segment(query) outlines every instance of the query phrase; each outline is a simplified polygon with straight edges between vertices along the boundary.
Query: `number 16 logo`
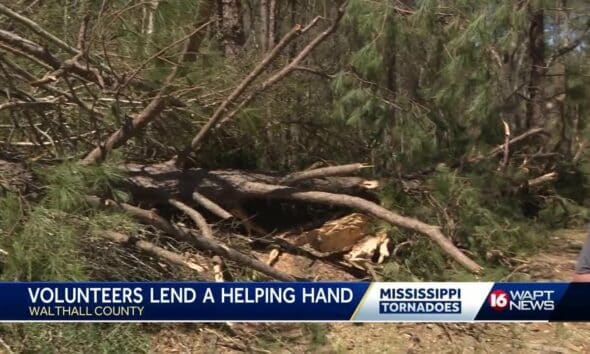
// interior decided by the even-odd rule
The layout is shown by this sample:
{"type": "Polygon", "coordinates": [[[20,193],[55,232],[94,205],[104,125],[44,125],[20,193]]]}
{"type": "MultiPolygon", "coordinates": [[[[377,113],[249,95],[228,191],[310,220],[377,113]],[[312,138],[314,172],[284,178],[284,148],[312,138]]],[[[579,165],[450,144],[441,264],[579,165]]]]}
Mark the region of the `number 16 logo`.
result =
{"type": "Polygon", "coordinates": [[[510,299],[508,293],[502,290],[498,289],[499,290],[494,290],[489,296],[489,304],[491,308],[497,311],[502,311],[509,307],[510,299]]]}

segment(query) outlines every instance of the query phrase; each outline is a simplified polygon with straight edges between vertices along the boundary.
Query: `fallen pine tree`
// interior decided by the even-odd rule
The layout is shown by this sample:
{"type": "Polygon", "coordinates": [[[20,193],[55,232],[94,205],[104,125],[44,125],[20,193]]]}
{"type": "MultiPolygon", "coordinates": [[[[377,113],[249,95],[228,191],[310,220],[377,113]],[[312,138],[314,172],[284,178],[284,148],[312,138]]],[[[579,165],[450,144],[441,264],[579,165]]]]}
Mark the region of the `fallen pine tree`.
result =
{"type": "Polygon", "coordinates": [[[372,201],[353,195],[366,193],[364,185],[372,186],[375,182],[353,177],[331,177],[318,178],[319,174],[310,173],[312,178],[305,180],[298,180],[294,186],[277,184],[288,176],[269,175],[232,170],[228,171],[211,171],[195,168],[182,170],[171,163],[147,166],[134,164],[125,165],[125,170],[130,174],[127,180],[132,185],[133,195],[140,198],[147,198],[152,201],[164,202],[172,198],[180,198],[194,205],[198,203],[193,197],[194,192],[205,197],[221,209],[239,206],[240,201],[249,198],[288,200],[317,204],[331,205],[353,209],[385,221],[391,224],[429,237],[451,257],[471,272],[478,273],[482,268],[463,253],[440,231],[439,227],[427,224],[416,219],[400,215],[384,208],[372,201]]]}
{"type": "MultiPolygon", "coordinates": [[[[334,7],[331,16],[306,17],[307,24],[293,23],[250,63],[242,68],[247,71],[229,79],[219,87],[194,85],[191,70],[199,68],[199,47],[214,20],[214,2],[207,2],[210,6],[199,7],[190,28],[137,62],[122,63],[111,52],[117,49],[103,37],[101,44],[88,17],[81,21],[76,45],[65,43],[27,16],[0,5],[0,13],[20,25],[0,30],[0,63],[9,87],[1,93],[7,100],[0,105],[0,111],[8,113],[11,132],[1,140],[4,145],[58,156],[64,150],[68,158],[83,149],[78,166],[97,166],[108,160],[113,151],[132,143],[129,151],[136,153],[124,156],[120,168],[124,173],[123,183],[116,186],[132,197],[127,203],[104,202],[115,198],[107,193],[89,199],[93,207],[104,208],[107,203],[168,235],[187,241],[191,239],[197,247],[245,265],[276,279],[294,279],[287,274],[273,273],[272,267],[262,264],[243,252],[225,245],[210,224],[219,220],[234,220],[247,226],[250,216],[240,210],[251,200],[269,202],[272,208],[279,203],[293,203],[302,208],[321,205],[355,211],[429,239],[447,255],[470,272],[479,273],[483,268],[452,242],[466,240],[441,227],[453,224],[444,205],[439,206],[444,216],[432,224],[422,220],[437,220],[428,216],[405,215],[385,207],[374,190],[378,182],[355,176],[370,166],[358,163],[328,166],[290,173],[264,173],[233,169],[202,168],[200,159],[208,160],[203,147],[213,132],[239,119],[247,107],[259,104],[258,100],[282,89],[278,84],[297,72],[335,79],[333,75],[308,67],[309,58],[326,39],[335,33],[345,13],[346,2],[334,7]],[[162,69],[155,81],[145,79],[142,72],[153,66],[162,69]],[[191,226],[181,226],[168,211],[185,216],[191,226]],[[171,139],[153,139],[160,132],[170,132],[171,139]],[[182,45],[182,50],[169,57],[164,54],[182,45]],[[158,153],[148,159],[148,151],[158,145],[158,153]],[[184,114],[186,125],[176,125],[178,117],[184,114]],[[176,138],[183,136],[179,146],[170,146],[176,138]],[[25,126],[12,117],[20,114],[25,126]],[[151,140],[144,140],[146,131],[151,134],[151,140]],[[170,65],[151,65],[162,61],[170,65]],[[200,114],[204,121],[195,119],[200,114]]],[[[546,127],[526,125],[516,130],[504,121],[504,139],[501,145],[497,139],[490,139],[488,154],[457,147],[458,154],[446,163],[455,170],[500,159],[499,166],[488,167],[488,173],[509,174],[511,168],[534,172],[515,183],[518,192],[527,188],[541,188],[558,180],[560,176],[553,163],[559,154],[530,148],[530,141],[545,141],[548,134],[546,127]]],[[[387,184],[404,184],[406,179],[416,179],[420,190],[420,178],[435,172],[438,156],[415,173],[398,173],[387,184]]],[[[377,161],[372,154],[378,150],[371,141],[369,151],[363,146],[349,161],[377,161]]],[[[137,248],[169,258],[169,254],[144,243],[134,243],[137,248]]],[[[382,89],[352,69],[350,75],[378,91],[382,89]]],[[[397,110],[396,92],[393,96],[380,99],[397,110]]],[[[262,128],[255,125],[260,142],[264,143],[262,128]]],[[[274,116],[267,115],[268,124],[282,121],[274,116]]],[[[578,160],[584,145],[581,141],[574,160],[578,160]]],[[[299,162],[289,164],[283,171],[300,166],[299,162]]],[[[116,243],[126,239],[120,235],[112,238],[116,243]]],[[[395,157],[398,145],[387,153],[395,157]]],[[[348,148],[347,141],[340,144],[343,152],[348,148]]],[[[442,129],[439,135],[453,137],[442,129]]],[[[221,155],[225,153],[214,148],[213,153],[221,155]]],[[[309,155],[320,161],[323,156],[309,155]]],[[[21,165],[11,173],[23,170],[21,165]]],[[[430,135],[416,139],[428,140],[430,135]]],[[[261,208],[258,213],[268,212],[261,208]]]]}
{"type": "MultiPolygon", "coordinates": [[[[344,4],[338,10],[330,25],[306,43],[291,60],[256,86],[257,79],[272,66],[270,65],[296,37],[304,35],[319,23],[320,17],[315,18],[305,26],[297,25],[283,36],[258,64],[232,91],[219,105],[207,122],[179,155],[167,162],[153,165],[129,164],[122,167],[127,174],[127,186],[136,202],[166,204],[186,214],[200,231],[200,237],[191,230],[183,230],[161,216],[129,204],[119,205],[121,209],[173,236],[187,239],[193,236],[196,246],[211,251],[220,257],[226,257],[281,280],[292,280],[291,276],[272,273],[269,267],[215,241],[213,233],[204,217],[194,207],[200,205],[223,219],[233,217],[231,211],[247,198],[295,201],[312,204],[330,205],[353,209],[430,238],[446,253],[469,271],[477,274],[482,268],[462,252],[437,227],[383,208],[375,198],[368,200],[359,196],[369,196],[368,189],[375,187],[375,182],[349,176],[368,166],[361,164],[327,167],[285,175],[264,174],[233,170],[209,170],[190,167],[187,162],[191,153],[197,151],[211,132],[234,118],[238,111],[259,95],[293,72],[312,51],[335,31],[346,10],[344,4]],[[235,104],[238,108],[230,111],[235,104]]],[[[122,79],[109,70],[103,72],[91,66],[92,60],[82,55],[87,49],[85,40],[87,29],[85,23],[80,29],[78,48],[67,48],[75,56],[65,64],[40,45],[7,31],[0,33],[0,40],[54,72],[39,80],[34,80],[33,76],[12,65],[36,85],[55,93],[55,88],[47,83],[63,80],[81,79],[98,84],[100,95],[106,94],[105,87],[116,87],[117,94],[133,79],[139,69],[126,79],[122,79]]],[[[80,160],[80,164],[86,166],[100,164],[111,151],[122,146],[160,116],[169,105],[177,100],[171,93],[180,67],[187,59],[187,49],[196,50],[188,35],[183,39],[185,45],[177,64],[173,66],[160,89],[152,95],[147,105],[106,138],[80,160]]],[[[99,114],[89,107],[72,92],[62,95],[68,100],[94,116],[99,114]]],[[[31,21],[25,21],[18,15],[6,10],[7,15],[55,41],[31,21]]],[[[95,199],[88,199],[97,207],[104,206],[95,199]]],[[[196,35],[204,25],[191,32],[196,35]]]]}

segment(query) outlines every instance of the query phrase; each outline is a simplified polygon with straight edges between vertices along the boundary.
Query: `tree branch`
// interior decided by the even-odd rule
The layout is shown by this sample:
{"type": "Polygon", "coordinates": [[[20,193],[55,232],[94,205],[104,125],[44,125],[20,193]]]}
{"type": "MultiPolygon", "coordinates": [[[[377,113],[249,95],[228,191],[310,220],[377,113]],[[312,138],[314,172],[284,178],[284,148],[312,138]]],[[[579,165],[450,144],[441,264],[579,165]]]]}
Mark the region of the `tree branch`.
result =
{"type": "MultiPolygon", "coordinates": [[[[235,115],[255,98],[259,94],[279,81],[298,68],[300,64],[307,56],[313,50],[331,34],[335,31],[340,21],[344,14],[346,4],[346,3],[339,8],[337,17],[334,19],[332,24],[329,28],[322,32],[316,37],[305,47],[298,54],[289,64],[285,66],[278,72],[269,78],[242,100],[238,107],[226,116],[215,128],[217,128],[222,124],[232,119],[235,115]]],[[[304,29],[304,30],[308,29],[311,24],[304,29]]]]}
{"type": "Polygon", "coordinates": [[[0,13],[24,25],[37,34],[43,37],[67,52],[72,55],[76,55],[80,53],[80,51],[66,43],[60,39],[44,29],[34,21],[15,12],[6,6],[0,3],[0,13]]]}
{"type": "Polygon", "coordinates": [[[192,199],[200,205],[208,210],[222,219],[229,219],[233,217],[233,215],[214,202],[209,199],[203,195],[197,192],[193,192],[192,199]]]}
{"type": "Polygon", "coordinates": [[[345,165],[332,166],[314,169],[292,173],[281,179],[279,184],[283,184],[288,185],[295,183],[299,181],[314,178],[318,178],[330,176],[338,176],[349,175],[357,172],[363,169],[373,167],[367,164],[359,163],[345,165]]]}
{"type": "Polygon", "coordinates": [[[170,262],[171,263],[183,266],[202,274],[206,269],[201,266],[187,260],[182,256],[173,252],[169,251],[150,242],[138,239],[118,232],[110,231],[106,231],[100,234],[105,238],[120,244],[131,244],[140,250],[153,255],[170,262]]]}
{"type": "Polygon", "coordinates": [[[173,199],[169,199],[168,203],[180,210],[190,217],[200,230],[203,235],[208,238],[213,238],[213,234],[211,229],[207,223],[206,219],[202,215],[192,208],[185,204],[177,200],[173,199]]]}
{"type": "MultiPolygon", "coordinates": [[[[213,114],[207,123],[201,129],[193,139],[189,147],[185,150],[184,154],[187,155],[192,150],[196,150],[206,135],[218,122],[223,116],[232,102],[233,103],[249,86],[268,66],[296,36],[301,32],[301,25],[297,25],[292,29],[290,30],[272,50],[255,68],[232,92],[221,104],[213,114]]],[[[181,159],[185,157],[182,155],[181,159]]]]}
{"type": "Polygon", "coordinates": [[[253,196],[262,196],[273,199],[294,200],[345,207],[354,209],[378,218],[400,227],[428,236],[436,243],[450,256],[471,272],[475,273],[479,273],[483,268],[468,257],[460,250],[441,232],[439,227],[427,224],[413,218],[402,216],[386,209],[372,202],[358,197],[341,194],[313,191],[302,191],[292,187],[287,187],[254,182],[246,182],[241,186],[244,192],[253,196]]]}
{"type": "Polygon", "coordinates": [[[284,281],[293,281],[296,279],[291,276],[275,269],[258,260],[239,252],[216,240],[204,237],[189,229],[177,227],[165,219],[153,212],[124,203],[118,203],[111,200],[107,200],[92,196],[87,196],[86,200],[89,204],[95,207],[111,209],[124,211],[132,216],[184,241],[190,242],[196,246],[197,248],[210,251],[224,258],[230,259],[236,262],[256,270],[273,278],[284,281]]]}

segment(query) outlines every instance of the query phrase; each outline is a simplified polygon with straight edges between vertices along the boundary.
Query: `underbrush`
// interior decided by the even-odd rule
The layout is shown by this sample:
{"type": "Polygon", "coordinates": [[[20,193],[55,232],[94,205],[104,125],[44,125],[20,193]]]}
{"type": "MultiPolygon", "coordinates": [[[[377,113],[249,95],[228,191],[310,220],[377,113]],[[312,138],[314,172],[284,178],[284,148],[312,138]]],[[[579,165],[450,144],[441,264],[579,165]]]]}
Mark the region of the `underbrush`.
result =
{"type": "MultiPolygon", "coordinates": [[[[121,268],[125,269],[124,253],[97,251],[111,246],[97,237],[99,230],[113,229],[117,230],[134,228],[134,223],[123,216],[89,210],[84,203],[84,196],[95,193],[106,194],[116,198],[125,198],[112,187],[119,176],[109,165],[88,168],[66,163],[56,167],[37,171],[45,187],[40,201],[33,204],[18,194],[10,192],[0,196],[0,248],[9,254],[0,258],[0,279],[8,281],[88,280],[97,279],[94,270],[100,269],[104,272],[119,270],[117,280],[128,280],[134,272],[141,268],[141,263],[120,273],[121,268]],[[117,267],[108,267],[110,263],[100,257],[116,258],[117,267]]],[[[4,324],[0,326],[0,337],[14,352],[33,353],[69,353],[92,352],[115,353],[129,352],[140,353],[149,351],[149,336],[136,325],[106,324],[4,324]]]]}
{"type": "MultiPolygon", "coordinates": [[[[418,183],[386,183],[379,197],[385,207],[441,227],[443,232],[461,249],[485,268],[484,273],[476,277],[462,269],[426,237],[380,223],[375,227],[387,229],[394,245],[393,256],[384,264],[381,274],[384,281],[438,281],[499,280],[529,257],[544,247],[552,229],[583,225],[589,214],[583,200],[577,200],[566,182],[531,190],[518,189],[517,172],[511,171],[503,175],[486,174],[474,169],[460,172],[440,164],[433,174],[418,183]]],[[[0,248],[9,254],[0,257],[0,279],[5,280],[149,280],[182,279],[182,274],[142,254],[105,241],[100,235],[102,230],[115,230],[132,234],[152,233],[149,238],[157,238],[156,231],[140,226],[125,215],[95,210],[86,205],[84,195],[96,194],[124,201],[128,196],[116,188],[121,176],[112,163],[98,167],[82,167],[73,163],[65,163],[55,167],[36,171],[44,187],[40,196],[34,203],[11,191],[0,196],[0,248]]],[[[11,324],[0,326],[0,337],[14,350],[21,352],[82,352],[90,349],[94,352],[149,352],[149,333],[140,326],[104,324],[11,324]]],[[[324,326],[305,326],[305,332],[318,348],[325,343],[324,326]]],[[[246,269],[233,275],[240,279],[257,279],[246,269]]],[[[583,178],[575,182],[584,186],[587,181],[583,178]]],[[[569,174],[567,178],[580,178],[580,174],[569,174]]]]}
{"type": "Polygon", "coordinates": [[[0,325],[0,336],[12,350],[17,353],[113,353],[150,353],[150,339],[147,333],[137,324],[98,324],[91,323],[53,324],[6,324],[0,325]]]}
{"type": "MultiPolygon", "coordinates": [[[[452,239],[456,245],[485,268],[484,273],[477,277],[468,273],[455,264],[434,244],[423,236],[410,233],[383,225],[378,226],[388,229],[394,245],[394,258],[383,267],[383,278],[392,281],[422,281],[482,280],[497,281],[547,244],[548,237],[556,228],[581,227],[588,220],[589,210],[584,204],[584,200],[575,201],[562,196],[559,189],[553,186],[530,190],[514,187],[517,175],[478,174],[478,170],[468,171],[462,175],[441,164],[432,175],[411,191],[402,185],[393,183],[383,191],[381,198],[385,206],[436,225],[441,225],[443,233],[452,239]]],[[[585,178],[579,181],[581,187],[587,183],[585,178]]]]}

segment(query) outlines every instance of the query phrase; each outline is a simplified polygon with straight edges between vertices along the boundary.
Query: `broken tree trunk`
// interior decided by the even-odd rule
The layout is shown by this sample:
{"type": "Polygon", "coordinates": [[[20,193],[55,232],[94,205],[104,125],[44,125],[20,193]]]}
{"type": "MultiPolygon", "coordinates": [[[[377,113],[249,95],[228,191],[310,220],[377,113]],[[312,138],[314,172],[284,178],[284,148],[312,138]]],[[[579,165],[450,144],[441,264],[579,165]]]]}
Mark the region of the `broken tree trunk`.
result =
{"type": "MultiPolygon", "coordinates": [[[[127,181],[133,197],[139,201],[167,204],[169,198],[175,198],[194,205],[194,192],[227,209],[234,207],[242,201],[252,197],[240,186],[250,182],[278,185],[285,176],[280,174],[259,173],[236,170],[211,170],[196,168],[182,170],[171,163],[147,165],[129,163],[121,167],[128,176],[127,181]]],[[[376,196],[366,186],[367,179],[359,177],[325,177],[323,178],[313,178],[300,181],[291,185],[307,190],[312,190],[361,196],[376,201],[376,196]]]]}
{"type": "Polygon", "coordinates": [[[462,252],[441,232],[439,227],[427,224],[413,218],[403,216],[388,210],[373,202],[351,194],[362,195],[363,178],[352,177],[332,177],[307,179],[293,186],[279,186],[283,176],[244,172],[235,170],[220,170],[212,171],[199,168],[180,170],[171,163],[156,165],[127,164],[125,168],[128,173],[133,195],[140,199],[148,198],[154,201],[167,200],[173,196],[186,201],[191,201],[193,192],[197,191],[208,198],[223,206],[237,205],[242,200],[257,198],[266,199],[290,200],[350,208],[370,215],[402,228],[427,236],[437,243],[445,252],[471,272],[478,273],[483,269],[462,252]]]}
{"type": "Polygon", "coordinates": [[[441,232],[438,226],[430,225],[413,218],[403,216],[388,210],[373,202],[354,196],[317,191],[303,191],[296,188],[252,182],[247,182],[240,186],[243,192],[249,195],[274,199],[292,200],[346,207],[354,209],[373,216],[389,223],[427,236],[434,241],[450,256],[471,272],[479,273],[483,268],[469,258],[460,250],[441,232]]]}

